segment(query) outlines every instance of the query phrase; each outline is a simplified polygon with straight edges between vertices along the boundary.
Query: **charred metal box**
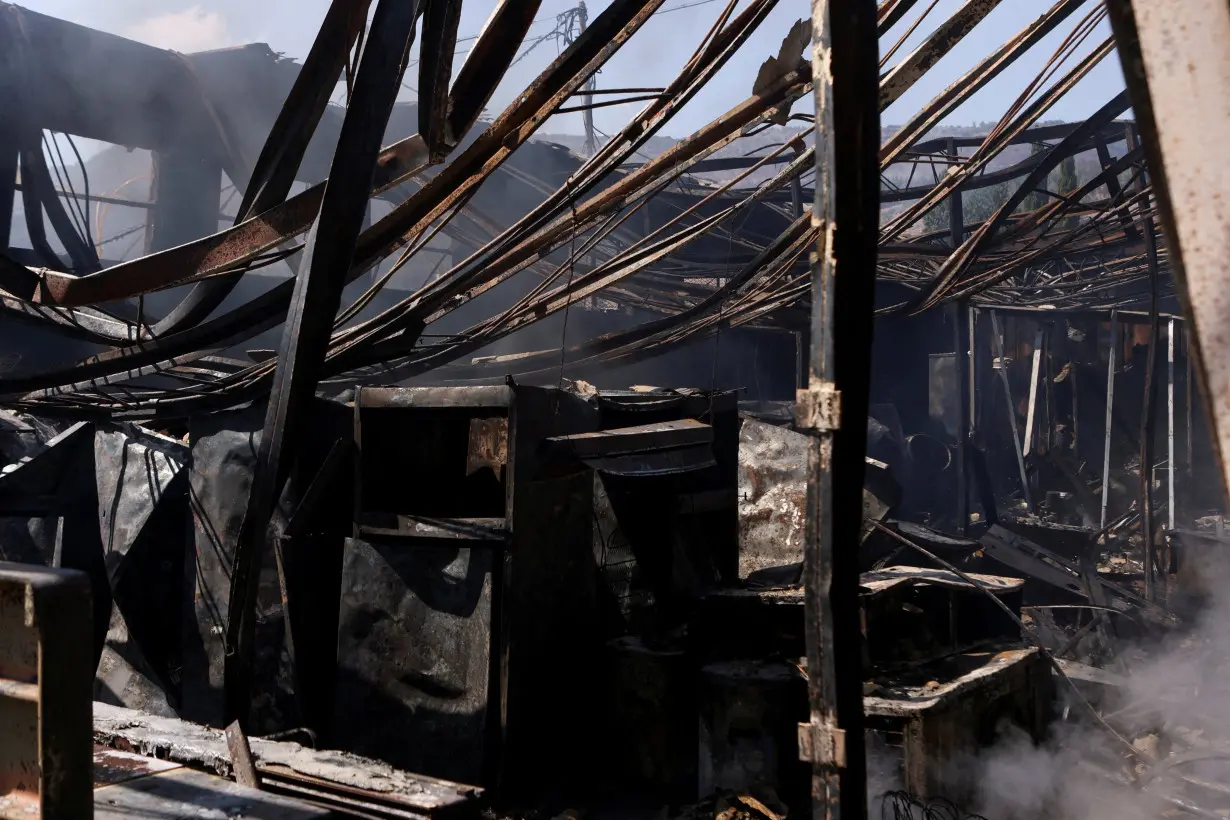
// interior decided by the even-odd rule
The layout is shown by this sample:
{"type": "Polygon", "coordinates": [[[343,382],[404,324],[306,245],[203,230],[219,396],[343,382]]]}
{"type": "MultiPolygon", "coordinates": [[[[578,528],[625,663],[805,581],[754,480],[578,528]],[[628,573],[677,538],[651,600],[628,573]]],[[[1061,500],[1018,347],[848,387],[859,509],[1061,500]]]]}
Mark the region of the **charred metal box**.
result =
{"type": "MultiPolygon", "coordinates": [[[[993,744],[1009,725],[1040,742],[1051,719],[1055,692],[1048,662],[1037,649],[1017,647],[972,651],[891,673],[873,674],[864,686],[867,742],[880,783],[923,797],[961,798],[961,759],[993,744]]],[[[757,786],[769,786],[789,803],[798,804],[806,799],[810,770],[798,761],[797,731],[808,722],[807,686],[801,657],[719,661],[701,666],[699,690],[700,729],[698,786],[702,796],[723,790],[746,791],[757,786]]]]}
{"type": "MultiPolygon", "coordinates": [[[[921,796],[951,794],[940,789],[953,785],[944,779],[960,755],[991,743],[1002,724],[1013,724],[1040,740],[1049,721],[1054,693],[1048,663],[1036,650],[1021,648],[1019,626],[987,597],[989,591],[1014,612],[1020,609],[1023,580],[985,575],[970,576],[979,589],[950,572],[914,567],[896,567],[860,576],[868,747],[879,749],[877,769],[888,768],[896,786],[921,796]]],[[[797,725],[808,720],[804,654],[804,595],[799,586],[776,589],[729,589],[704,597],[688,625],[690,653],[700,665],[700,732],[699,786],[702,794],[724,789],[745,789],[755,782],[771,786],[783,796],[806,797],[808,770],[797,767],[797,725]]]]}
{"type": "Polygon", "coordinates": [[[883,757],[878,766],[901,788],[920,797],[944,797],[957,800],[967,797],[968,776],[960,776],[961,758],[993,744],[1010,725],[1040,743],[1051,720],[1055,693],[1050,664],[1037,648],[1012,647],[963,653],[892,674],[876,676],[865,685],[864,709],[870,748],[877,748],[883,757]]]}
{"type": "Polygon", "coordinates": [[[550,471],[538,452],[546,438],[596,430],[593,406],[563,391],[510,385],[491,387],[429,388],[360,388],[355,399],[356,482],[354,531],[344,550],[340,612],[336,729],[343,746],[421,773],[473,784],[525,783],[530,790],[545,776],[566,776],[582,762],[574,752],[587,721],[585,689],[574,682],[601,661],[601,636],[597,629],[592,538],[592,475],[588,470],[550,471]]]}

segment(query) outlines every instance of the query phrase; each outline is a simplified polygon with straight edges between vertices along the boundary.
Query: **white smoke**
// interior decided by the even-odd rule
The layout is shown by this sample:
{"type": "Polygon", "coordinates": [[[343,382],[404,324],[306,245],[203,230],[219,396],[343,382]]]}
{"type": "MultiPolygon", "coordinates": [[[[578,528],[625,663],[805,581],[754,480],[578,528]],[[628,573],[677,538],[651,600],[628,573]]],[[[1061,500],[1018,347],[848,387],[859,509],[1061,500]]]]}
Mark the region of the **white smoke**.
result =
{"type": "Polygon", "coordinates": [[[126,27],[122,35],[152,46],[188,53],[203,51],[234,45],[235,41],[230,32],[225,18],[219,11],[207,11],[198,4],[181,11],[164,13],[149,17],[126,27]]]}
{"type": "MultiPolygon", "coordinates": [[[[1069,706],[1070,721],[1058,724],[1046,744],[1037,747],[1019,731],[1007,730],[996,745],[971,759],[953,763],[957,779],[974,796],[970,807],[990,820],[1147,820],[1198,815],[1176,810],[1176,799],[1222,816],[1230,816],[1230,760],[1230,592],[1230,557],[1211,551],[1187,557],[1188,566],[1181,572],[1172,603],[1193,592],[1200,597],[1201,608],[1185,628],[1119,648],[1117,676],[1121,684],[1103,709],[1108,720],[1140,753],[1135,757],[1105,731],[1084,718],[1075,702],[1069,706]],[[1196,579],[1199,589],[1193,589],[1189,579],[1196,579]]],[[[1061,694],[1068,688],[1060,681],[1061,694]]]]}

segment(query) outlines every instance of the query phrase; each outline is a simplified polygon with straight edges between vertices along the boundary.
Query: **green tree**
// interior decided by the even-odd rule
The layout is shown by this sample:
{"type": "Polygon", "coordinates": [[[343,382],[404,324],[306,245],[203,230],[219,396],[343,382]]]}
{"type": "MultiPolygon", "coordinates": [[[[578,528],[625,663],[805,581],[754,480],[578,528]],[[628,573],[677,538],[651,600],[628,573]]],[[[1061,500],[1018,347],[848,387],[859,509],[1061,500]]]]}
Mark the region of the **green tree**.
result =
{"type": "MultiPolygon", "coordinates": [[[[1062,159],[1058,170],[1057,193],[1066,196],[1077,190],[1081,184],[1077,174],[1075,155],[1062,159]]],[[[1064,222],[1064,227],[1068,229],[1074,229],[1078,221],[1076,217],[1069,217],[1064,222]]]]}
{"type": "Polygon", "coordinates": [[[940,231],[946,231],[950,229],[950,222],[948,205],[946,200],[942,200],[938,205],[924,214],[923,221],[924,231],[927,233],[934,233],[940,231]]]}
{"type": "Polygon", "coordinates": [[[973,190],[966,194],[963,202],[965,214],[966,224],[987,221],[1007,202],[1014,190],[1008,182],[1002,182],[995,185],[973,190]]]}
{"type": "MultiPolygon", "coordinates": [[[[1046,205],[1047,201],[1047,196],[1043,191],[1036,190],[1029,193],[1023,202],[1022,210],[1029,211],[1036,210],[1046,205]]],[[[1032,146],[1031,157],[1035,157],[1049,150],[1050,147],[1044,143],[1036,143],[1032,146]]]]}

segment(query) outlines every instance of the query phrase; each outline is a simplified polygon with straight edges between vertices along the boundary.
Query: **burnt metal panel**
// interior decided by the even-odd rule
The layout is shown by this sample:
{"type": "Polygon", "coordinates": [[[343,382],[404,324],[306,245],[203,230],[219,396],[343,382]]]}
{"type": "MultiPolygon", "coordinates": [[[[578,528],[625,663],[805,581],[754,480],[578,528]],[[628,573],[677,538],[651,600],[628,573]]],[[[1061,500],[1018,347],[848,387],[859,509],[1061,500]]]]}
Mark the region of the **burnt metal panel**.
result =
{"type": "MultiPolygon", "coordinates": [[[[224,726],[221,695],[224,637],[234,544],[244,513],[265,407],[258,404],[241,410],[195,417],[190,422],[191,460],[189,498],[193,526],[192,546],[185,559],[185,585],[188,590],[183,637],[183,717],[209,725],[224,726]]],[[[259,623],[258,664],[263,687],[253,699],[252,708],[262,732],[281,731],[299,725],[290,688],[290,675],[282,657],[283,633],[280,589],[272,550],[263,554],[260,570],[260,612],[265,613],[259,623]]],[[[313,403],[308,425],[279,505],[292,512],[337,439],[347,434],[350,412],[343,404],[317,399],[313,403]]],[[[350,519],[350,493],[342,491],[322,510],[324,539],[303,547],[306,557],[320,555],[320,561],[309,560],[311,588],[319,593],[336,588],[338,563],[328,561],[330,539],[341,539],[350,519]]],[[[313,609],[302,638],[309,643],[320,640],[332,646],[328,616],[313,609]]],[[[309,674],[330,675],[331,657],[321,659],[323,667],[309,674]]]]}
{"type": "Polygon", "coordinates": [[[578,751],[595,749],[592,730],[593,688],[576,684],[599,674],[602,646],[597,610],[597,568],[591,547],[593,523],[593,482],[591,473],[585,472],[542,480],[519,480],[514,490],[514,532],[505,567],[502,610],[507,638],[507,740],[502,779],[509,788],[533,795],[546,784],[596,782],[601,779],[578,751]]]}
{"type": "Polygon", "coordinates": [[[347,542],[340,621],[337,729],[345,746],[387,755],[415,770],[495,785],[503,782],[530,790],[577,769],[588,700],[568,682],[596,665],[600,650],[592,541],[592,474],[582,469],[550,474],[540,449],[545,438],[593,431],[598,414],[581,398],[553,389],[509,385],[495,388],[389,388],[358,392],[354,434],[360,453],[356,487],[356,527],[361,537],[347,542]]]}
{"type": "MultiPolygon", "coordinates": [[[[257,737],[251,739],[252,755],[265,789],[293,795],[336,809],[343,817],[358,812],[359,816],[392,817],[476,816],[483,790],[459,783],[440,780],[400,770],[382,762],[343,752],[311,749],[294,742],[276,741],[257,737]]],[[[178,719],[146,715],[132,710],[95,703],[94,708],[94,742],[110,748],[127,749],[224,776],[231,775],[230,755],[223,731],[178,719]]]]}
{"type": "Polygon", "coordinates": [[[680,647],[650,645],[640,638],[629,636],[611,642],[607,647],[604,680],[607,686],[608,708],[601,710],[606,719],[605,755],[619,785],[609,784],[616,793],[631,784],[683,802],[695,797],[698,731],[695,705],[694,664],[680,647]]]}
{"type": "Polygon", "coordinates": [[[796,660],[728,660],[706,665],[700,671],[699,713],[700,717],[698,782],[700,795],[704,796],[727,790],[742,794],[750,793],[757,786],[770,786],[791,806],[806,805],[808,793],[808,765],[799,760],[797,742],[798,726],[808,718],[806,677],[796,660]]]}
{"type": "Polygon", "coordinates": [[[790,581],[798,579],[802,563],[807,480],[807,436],[789,429],[745,417],[740,428],[739,453],[739,578],[748,579],[765,574],[775,576],[782,574],[790,581]]]}
{"type": "Polygon", "coordinates": [[[98,525],[101,532],[103,559],[113,603],[95,684],[95,698],[162,714],[171,714],[179,699],[181,624],[183,605],[183,565],[189,534],[187,449],[178,442],[147,433],[135,438],[124,428],[100,428],[94,442],[98,503],[98,525]]]}
{"type": "MultiPolygon", "coordinates": [[[[109,574],[114,582],[121,574],[125,557],[153,512],[171,488],[176,478],[186,467],[186,458],[172,456],[173,451],[152,449],[146,442],[134,440],[124,428],[98,428],[94,436],[95,473],[99,503],[99,524],[109,574]]],[[[167,444],[176,445],[180,443],[167,439],[167,444]]]]}
{"type": "Polygon", "coordinates": [[[248,817],[263,820],[328,820],[336,816],[332,812],[291,797],[273,794],[212,775],[182,767],[167,770],[100,788],[96,794],[98,806],[93,816],[96,820],[126,820],[133,817],[169,817],[178,816],[223,817],[248,817]]]}
{"type": "Polygon", "coordinates": [[[102,541],[103,560],[113,604],[95,683],[95,698],[159,714],[173,714],[178,703],[181,660],[181,622],[184,604],[184,562],[190,534],[188,495],[187,447],[174,440],[130,426],[100,426],[94,435],[95,478],[98,496],[98,524],[102,541]]]}
{"type": "Polygon", "coordinates": [[[344,552],[339,623],[336,737],[344,747],[420,773],[466,782],[481,782],[492,719],[489,714],[494,570],[498,559],[490,548],[458,547],[455,542],[409,547],[403,542],[347,539],[344,552]]]}
{"type": "Polygon", "coordinates": [[[864,700],[870,728],[891,731],[904,738],[904,788],[916,795],[951,795],[954,800],[970,799],[971,781],[952,762],[993,744],[1008,723],[1022,729],[1037,743],[1045,737],[1056,695],[1049,662],[1039,649],[1009,648],[964,653],[927,664],[895,677],[877,676],[864,700]]]}

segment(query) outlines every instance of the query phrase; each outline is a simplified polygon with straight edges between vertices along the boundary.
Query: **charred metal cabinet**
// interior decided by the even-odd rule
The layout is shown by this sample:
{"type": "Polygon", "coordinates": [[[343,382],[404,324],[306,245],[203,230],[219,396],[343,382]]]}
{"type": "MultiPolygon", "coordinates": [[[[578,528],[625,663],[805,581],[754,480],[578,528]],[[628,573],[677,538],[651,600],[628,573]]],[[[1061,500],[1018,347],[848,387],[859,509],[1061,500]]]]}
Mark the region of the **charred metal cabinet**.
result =
{"type": "Polygon", "coordinates": [[[579,397],[554,390],[506,385],[457,388],[361,388],[355,398],[356,479],[354,532],[344,551],[338,652],[337,731],[344,746],[424,774],[496,787],[502,781],[532,783],[568,770],[574,736],[583,732],[586,700],[574,680],[598,659],[592,532],[592,479],[587,471],[546,473],[537,448],[546,437],[595,430],[597,413],[579,397]]]}
{"type": "Polygon", "coordinates": [[[0,562],[0,818],[31,818],[75,820],[90,817],[93,809],[92,727],[91,723],[93,668],[90,583],[84,573],[0,562]]]}
{"type": "Polygon", "coordinates": [[[615,471],[599,467],[597,480],[602,484],[595,516],[609,533],[603,539],[603,551],[613,542],[625,543],[653,596],[656,609],[667,622],[682,619],[691,601],[738,577],[738,470],[739,426],[737,392],[657,389],[646,391],[604,391],[596,396],[602,430],[641,429],[693,419],[710,427],[707,462],[676,471],[645,470],[615,471]]]}

